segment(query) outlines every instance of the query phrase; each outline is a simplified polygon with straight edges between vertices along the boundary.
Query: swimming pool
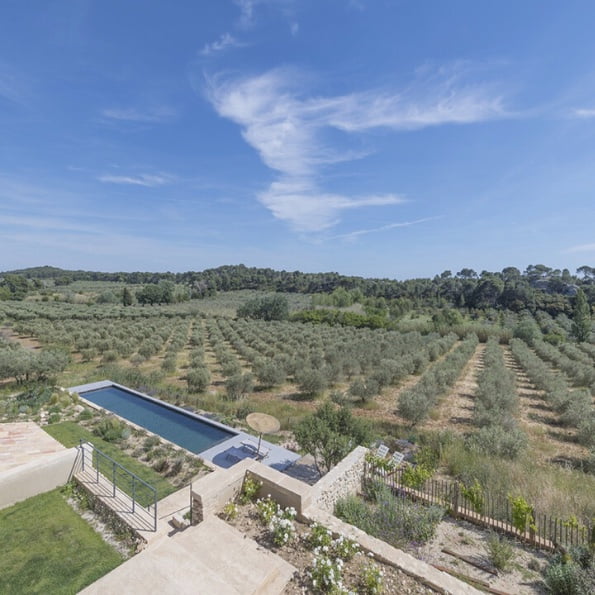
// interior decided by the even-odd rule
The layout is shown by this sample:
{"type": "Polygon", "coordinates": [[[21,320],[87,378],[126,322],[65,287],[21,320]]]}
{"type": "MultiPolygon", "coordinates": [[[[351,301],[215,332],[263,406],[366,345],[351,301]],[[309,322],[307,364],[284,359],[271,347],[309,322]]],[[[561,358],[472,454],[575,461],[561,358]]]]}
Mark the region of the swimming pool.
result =
{"type": "Polygon", "coordinates": [[[72,388],[72,392],[77,392],[82,398],[158,435],[190,451],[198,454],[239,434],[229,428],[198,415],[114,383],[106,381],[72,388]]]}

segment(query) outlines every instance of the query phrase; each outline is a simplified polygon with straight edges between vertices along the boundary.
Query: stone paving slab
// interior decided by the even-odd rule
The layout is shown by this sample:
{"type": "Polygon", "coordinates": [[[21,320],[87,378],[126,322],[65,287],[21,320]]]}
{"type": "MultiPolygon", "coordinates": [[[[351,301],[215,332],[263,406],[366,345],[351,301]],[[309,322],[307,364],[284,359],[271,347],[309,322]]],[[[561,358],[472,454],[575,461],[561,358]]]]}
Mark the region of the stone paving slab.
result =
{"type": "Polygon", "coordinates": [[[156,543],[121,565],[82,591],[84,595],[155,593],[162,595],[274,595],[282,593],[296,569],[273,553],[260,547],[255,541],[246,538],[235,529],[216,517],[208,517],[199,525],[190,527],[156,543]]]}
{"type": "Polygon", "coordinates": [[[15,422],[0,424],[0,472],[17,467],[30,462],[39,460],[49,455],[66,450],[66,448],[33,422],[15,422]]]}

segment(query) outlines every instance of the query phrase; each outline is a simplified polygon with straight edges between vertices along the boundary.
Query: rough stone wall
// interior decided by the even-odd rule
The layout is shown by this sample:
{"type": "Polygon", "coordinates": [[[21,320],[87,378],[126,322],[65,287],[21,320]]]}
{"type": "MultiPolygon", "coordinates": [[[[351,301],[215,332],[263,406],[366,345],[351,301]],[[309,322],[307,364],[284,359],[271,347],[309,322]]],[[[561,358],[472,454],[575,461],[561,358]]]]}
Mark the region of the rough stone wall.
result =
{"type": "Polygon", "coordinates": [[[330,513],[333,512],[336,501],[345,496],[361,492],[365,459],[368,449],[363,447],[359,446],[343,459],[339,464],[334,467],[312,487],[312,500],[318,508],[330,513]]]}
{"type": "Polygon", "coordinates": [[[127,544],[136,551],[142,549],[146,541],[136,530],[131,527],[111,508],[95,495],[81,482],[75,478],[76,489],[85,494],[86,500],[89,508],[102,519],[102,520],[111,530],[118,537],[126,541],[127,544]]]}

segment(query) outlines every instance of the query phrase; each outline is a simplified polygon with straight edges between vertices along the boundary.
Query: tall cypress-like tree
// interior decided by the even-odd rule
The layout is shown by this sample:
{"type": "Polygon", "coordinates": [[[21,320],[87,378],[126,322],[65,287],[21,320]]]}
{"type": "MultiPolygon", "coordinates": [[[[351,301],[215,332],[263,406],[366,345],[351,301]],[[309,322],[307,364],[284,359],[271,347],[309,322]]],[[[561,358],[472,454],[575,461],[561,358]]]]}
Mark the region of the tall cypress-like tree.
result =
{"type": "Polygon", "coordinates": [[[585,294],[582,289],[578,289],[573,315],[572,332],[577,341],[581,342],[588,341],[590,336],[592,323],[591,322],[591,314],[589,305],[585,294]]]}
{"type": "Polygon", "coordinates": [[[133,297],[131,291],[127,288],[129,287],[125,287],[122,294],[122,302],[124,306],[128,306],[132,305],[133,301],[133,297]]]}

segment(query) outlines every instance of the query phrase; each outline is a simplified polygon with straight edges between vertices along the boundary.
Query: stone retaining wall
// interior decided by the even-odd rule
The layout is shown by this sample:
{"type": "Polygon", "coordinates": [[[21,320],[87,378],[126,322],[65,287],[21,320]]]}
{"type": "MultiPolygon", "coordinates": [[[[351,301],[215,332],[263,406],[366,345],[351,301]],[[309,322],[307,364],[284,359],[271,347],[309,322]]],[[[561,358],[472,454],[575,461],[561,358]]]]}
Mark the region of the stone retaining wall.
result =
{"type": "Polygon", "coordinates": [[[365,447],[358,446],[337,465],[334,467],[312,487],[312,500],[318,508],[331,513],[333,512],[335,503],[341,498],[350,494],[360,493],[362,488],[363,475],[365,462],[365,457],[368,451],[365,447]]]}

